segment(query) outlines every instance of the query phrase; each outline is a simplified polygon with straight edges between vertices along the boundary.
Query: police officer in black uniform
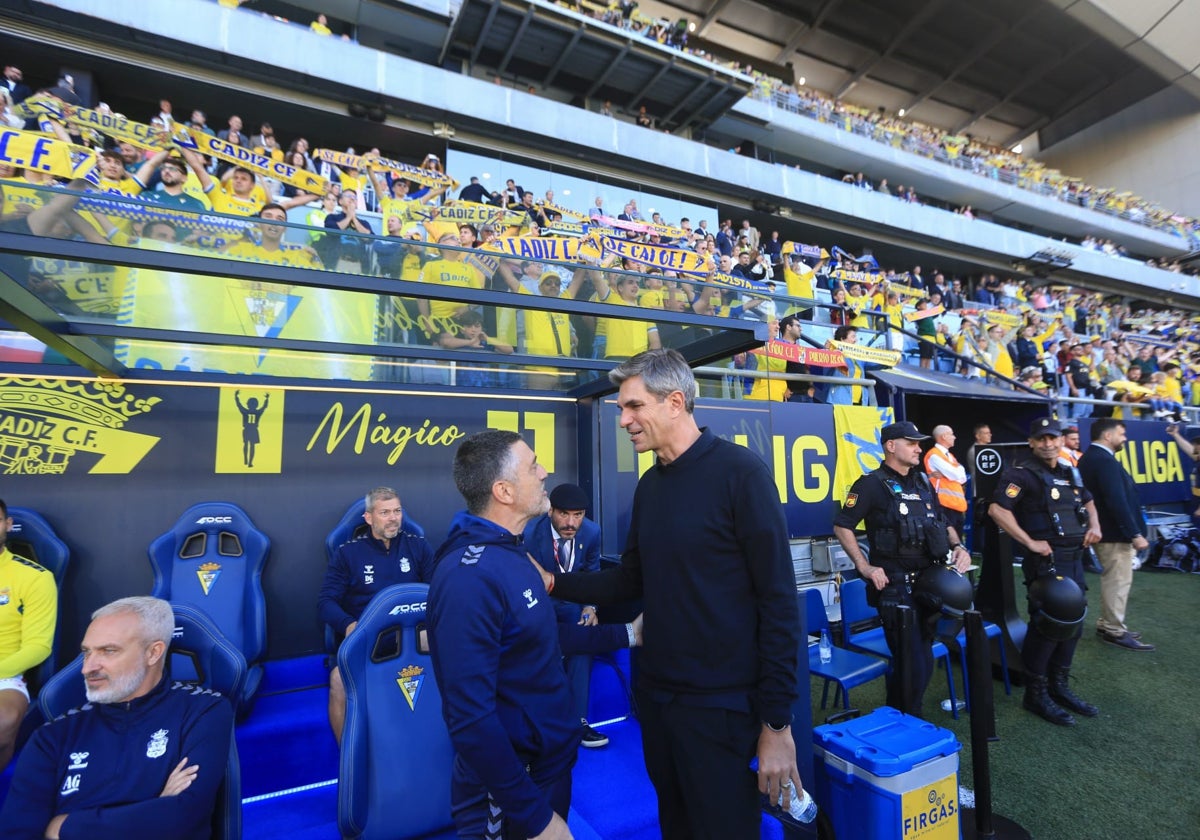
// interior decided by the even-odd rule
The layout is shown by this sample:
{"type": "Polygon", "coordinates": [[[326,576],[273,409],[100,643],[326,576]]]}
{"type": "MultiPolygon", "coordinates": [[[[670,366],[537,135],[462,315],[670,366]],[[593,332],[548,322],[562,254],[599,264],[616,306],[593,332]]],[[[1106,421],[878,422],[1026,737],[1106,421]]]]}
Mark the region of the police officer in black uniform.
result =
{"type": "MultiPolygon", "coordinates": [[[[1084,486],[1077,469],[1057,461],[1062,445],[1062,428],[1055,418],[1042,418],[1031,425],[1029,442],[1034,458],[1009,469],[1001,476],[988,511],[995,523],[1025,549],[1022,566],[1027,589],[1040,578],[1060,576],[1075,581],[1081,593],[1087,588],[1082,561],[1086,548],[1099,541],[1101,536],[1091,493],[1084,486]]],[[[1049,628],[1033,618],[1041,608],[1030,594],[1030,621],[1021,652],[1027,681],[1023,707],[1057,725],[1070,726],[1076,722],[1068,709],[1084,716],[1095,716],[1099,710],[1074,694],[1068,684],[1069,669],[1081,631],[1083,603],[1078,623],[1065,639],[1048,636],[1049,628]]]]}
{"type": "Polygon", "coordinates": [[[912,589],[921,571],[945,560],[949,553],[958,572],[968,569],[972,558],[948,523],[921,463],[921,441],[929,439],[913,423],[905,421],[886,425],[880,432],[885,457],[880,468],[857,479],[834,521],[834,534],[862,577],[867,582],[868,602],[879,610],[889,648],[911,662],[912,681],[906,685],[900,678],[903,668],[893,667],[887,676],[887,704],[913,716],[920,716],[924,694],[934,668],[931,649],[935,623],[912,589]],[[911,634],[912,647],[901,652],[901,606],[919,609],[918,632],[911,634]],[[853,531],[864,518],[870,550],[870,562],[863,554],[853,531]]]}

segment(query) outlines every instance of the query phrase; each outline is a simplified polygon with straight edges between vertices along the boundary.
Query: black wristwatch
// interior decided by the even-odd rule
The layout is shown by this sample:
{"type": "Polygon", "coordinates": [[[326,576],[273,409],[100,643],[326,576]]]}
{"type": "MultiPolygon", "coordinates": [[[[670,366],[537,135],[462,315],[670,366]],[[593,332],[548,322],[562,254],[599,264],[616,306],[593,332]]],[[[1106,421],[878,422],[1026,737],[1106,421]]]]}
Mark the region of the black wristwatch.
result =
{"type": "Polygon", "coordinates": [[[792,720],[790,718],[784,721],[770,721],[764,720],[763,723],[768,729],[774,732],[781,732],[790,727],[792,720]]]}

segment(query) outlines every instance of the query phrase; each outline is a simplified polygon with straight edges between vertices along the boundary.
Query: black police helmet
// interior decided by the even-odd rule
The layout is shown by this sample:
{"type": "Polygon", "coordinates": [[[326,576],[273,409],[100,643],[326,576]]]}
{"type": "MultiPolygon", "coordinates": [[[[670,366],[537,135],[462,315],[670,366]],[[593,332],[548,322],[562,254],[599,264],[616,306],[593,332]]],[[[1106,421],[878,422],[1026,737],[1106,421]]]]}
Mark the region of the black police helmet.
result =
{"type": "Polygon", "coordinates": [[[1060,576],[1043,576],[1034,581],[1028,588],[1031,622],[1045,638],[1056,641],[1065,641],[1076,637],[1087,613],[1087,601],[1084,592],[1074,580],[1060,576]]]}
{"type": "Polygon", "coordinates": [[[918,600],[932,612],[939,612],[953,618],[962,618],[963,612],[971,608],[973,599],[973,589],[969,580],[953,568],[938,564],[925,569],[919,577],[914,587],[914,593],[918,600]]]}

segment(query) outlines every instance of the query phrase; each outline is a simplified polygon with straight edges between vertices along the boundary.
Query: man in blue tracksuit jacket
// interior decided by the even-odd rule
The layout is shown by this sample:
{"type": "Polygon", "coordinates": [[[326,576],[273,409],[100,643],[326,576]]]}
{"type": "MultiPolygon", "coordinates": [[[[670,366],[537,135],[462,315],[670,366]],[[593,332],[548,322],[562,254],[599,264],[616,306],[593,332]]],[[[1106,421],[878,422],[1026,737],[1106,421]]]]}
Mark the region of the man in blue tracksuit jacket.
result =
{"type": "Polygon", "coordinates": [[[571,773],[580,739],[581,721],[572,711],[571,694],[561,662],[560,631],[565,646],[596,652],[629,645],[633,631],[629,625],[559,625],[539,573],[528,558],[521,534],[529,521],[547,511],[549,503],[544,489],[545,471],[528,445],[515,433],[490,430],[471,436],[459,447],[454,464],[454,480],[468,507],[454,518],[448,538],[439,550],[427,605],[434,672],[443,697],[443,713],[456,753],[452,784],[452,807],[459,837],[552,840],[570,837],[565,820],[570,805],[571,773]]]}
{"type": "MultiPolygon", "coordinates": [[[[363,518],[369,527],[368,532],[339,546],[327,567],[318,599],[318,612],[322,622],[331,628],[339,642],[354,629],[360,616],[374,596],[389,586],[402,583],[428,583],[432,577],[433,551],[426,538],[405,527],[403,508],[397,492],[389,487],[377,487],[366,494],[363,518]]],[[[346,703],[345,689],[336,665],[331,671],[328,714],[332,731],[340,746],[344,723],[346,703]]]]}
{"type": "Polygon", "coordinates": [[[217,793],[223,781],[232,737],[233,711],[230,702],[218,693],[172,681],[164,673],[164,659],[176,623],[169,603],[155,597],[124,598],[97,610],[83,640],[83,677],[89,703],[37,730],[21,754],[0,820],[0,834],[12,840],[85,838],[89,840],[208,840],[217,793]]]}

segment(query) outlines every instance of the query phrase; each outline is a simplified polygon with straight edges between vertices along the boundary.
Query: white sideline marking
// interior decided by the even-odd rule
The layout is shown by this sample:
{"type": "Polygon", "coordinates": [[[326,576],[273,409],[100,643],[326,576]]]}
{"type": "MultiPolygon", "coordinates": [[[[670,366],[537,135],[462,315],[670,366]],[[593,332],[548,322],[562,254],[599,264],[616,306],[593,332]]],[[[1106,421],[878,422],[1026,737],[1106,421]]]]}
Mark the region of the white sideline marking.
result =
{"type": "Polygon", "coordinates": [[[338,778],[328,780],[274,792],[268,793],[242,799],[243,805],[270,799],[338,784],[338,778]]]}

